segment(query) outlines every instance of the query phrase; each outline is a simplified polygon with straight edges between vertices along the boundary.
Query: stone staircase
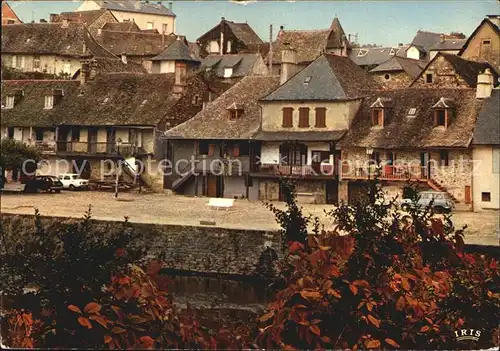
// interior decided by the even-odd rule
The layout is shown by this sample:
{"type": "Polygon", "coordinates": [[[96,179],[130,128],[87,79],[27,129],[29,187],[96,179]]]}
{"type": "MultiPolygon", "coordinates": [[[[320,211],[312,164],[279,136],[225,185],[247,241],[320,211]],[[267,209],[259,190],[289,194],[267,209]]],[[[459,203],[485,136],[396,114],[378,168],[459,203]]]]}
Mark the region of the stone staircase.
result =
{"type": "Polygon", "coordinates": [[[438,183],[434,180],[429,178],[427,181],[427,183],[431,189],[432,189],[435,191],[443,192],[447,193],[449,197],[453,200],[455,204],[459,204],[460,202],[454,195],[449,192],[448,191],[444,186],[438,183]]]}

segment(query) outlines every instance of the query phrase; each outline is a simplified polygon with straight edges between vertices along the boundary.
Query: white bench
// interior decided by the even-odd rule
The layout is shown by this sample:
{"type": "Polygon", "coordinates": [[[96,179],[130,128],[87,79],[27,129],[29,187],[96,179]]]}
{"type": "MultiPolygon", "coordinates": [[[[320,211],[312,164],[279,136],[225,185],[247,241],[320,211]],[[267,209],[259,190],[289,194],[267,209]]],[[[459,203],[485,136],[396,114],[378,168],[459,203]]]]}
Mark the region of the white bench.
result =
{"type": "Polygon", "coordinates": [[[215,209],[224,208],[227,210],[233,206],[234,200],[235,199],[219,198],[210,198],[208,203],[207,205],[215,209]]]}

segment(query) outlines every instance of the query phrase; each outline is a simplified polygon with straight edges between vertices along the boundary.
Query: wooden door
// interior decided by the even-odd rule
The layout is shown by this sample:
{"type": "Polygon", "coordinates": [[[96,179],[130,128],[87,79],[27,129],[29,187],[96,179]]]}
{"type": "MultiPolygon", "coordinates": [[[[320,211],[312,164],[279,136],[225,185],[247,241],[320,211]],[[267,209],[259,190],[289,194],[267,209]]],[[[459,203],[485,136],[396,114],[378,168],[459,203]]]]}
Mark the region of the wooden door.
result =
{"type": "Polygon", "coordinates": [[[465,186],[465,204],[471,204],[471,187],[469,186],[465,186]]]}
{"type": "Polygon", "coordinates": [[[208,175],[207,178],[207,196],[210,197],[217,197],[217,185],[218,181],[217,176],[212,175],[208,175]]]}

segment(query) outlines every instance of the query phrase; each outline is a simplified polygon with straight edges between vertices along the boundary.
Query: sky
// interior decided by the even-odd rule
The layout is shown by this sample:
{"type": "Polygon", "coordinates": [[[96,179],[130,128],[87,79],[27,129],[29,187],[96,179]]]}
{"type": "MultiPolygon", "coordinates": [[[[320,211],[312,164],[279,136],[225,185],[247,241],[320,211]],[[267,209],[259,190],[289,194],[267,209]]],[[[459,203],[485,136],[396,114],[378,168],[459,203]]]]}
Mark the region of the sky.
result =
{"type": "MultiPolygon", "coordinates": [[[[358,43],[363,44],[377,44],[387,46],[395,46],[399,43],[410,43],[417,30],[448,33],[455,30],[470,35],[486,14],[498,14],[500,9],[500,0],[464,0],[460,1],[448,0],[433,1],[429,0],[415,0],[397,1],[393,0],[357,1],[342,0],[332,1],[271,1],[267,0],[255,1],[247,1],[242,4],[235,1],[173,1],[173,12],[177,15],[176,24],[176,34],[186,35],[189,41],[193,41],[218,23],[221,17],[237,22],[248,22],[264,41],[269,41],[269,24],[273,25],[274,37],[282,24],[287,29],[317,29],[328,28],[334,17],[338,16],[346,34],[358,35],[358,43]]],[[[14,10],[24,22],[38,21],[43,18],[48,20],[49,14],[75,10],[81,2],[77,1],[8,1],[14,10]]],[[[163,1],[167,7],[169,1],[163,1]]]]}

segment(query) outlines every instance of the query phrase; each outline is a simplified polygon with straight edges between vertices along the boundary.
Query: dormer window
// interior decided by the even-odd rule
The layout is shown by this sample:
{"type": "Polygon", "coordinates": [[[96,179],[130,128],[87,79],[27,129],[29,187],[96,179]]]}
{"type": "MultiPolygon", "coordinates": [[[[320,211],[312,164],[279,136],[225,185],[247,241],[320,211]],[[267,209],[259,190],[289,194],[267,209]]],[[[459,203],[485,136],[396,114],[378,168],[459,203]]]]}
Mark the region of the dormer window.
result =
{"type": "Polygon", "coordinates": [[[109,97],[106,97],[102,102],[102,104],[106,104],[109,100],[109,97]]]}
{"type": "Polygon", "coordinates": [[[227,108],[227,109],[229,113],[229,120],[231,121],[235,121],[240,118],[241,118],[244,112],[243,106],[239,104],[235,103],[232,104],[232,105],[227,108]]]}
{"type": "Polygon", "coordinates": [[[7,95],[6,98],[5,109],[12,109],[14,107],[15,97],[12,95],[7,95]]]}
{"type": "Polygon", "coordinates": [[[361,48],[358,52],[357,56],[360,57],[361,57],[365,56],[368,52],[368,50],[362,49],[361,48]]]}
{"type": "Polygon", "coordinates": [[[227,68],[224,68],[224,78],[230,78],[233,74],[233,68],[231,67],[227,68]]]}
{"type": "Polygon", "coordinates": [[[436,104],[432,107],[434,111],[434,127],[442,127],[446,128],[450,125],[454,105],[452,99],[446,99],[442,97],[436,104]]]}
{"type": "Polygon", "coordinates": [[[391,99],[387,98],[379,98],[370,106],[371,110],[371,126],[374,127],[383,127],[385,123],[385,119],[387,110],[390,108],[391,104],[391,99]]]}
{"type": "Polygon", "coordinates": [[[371,121],[371,126],[374,127],[383,127],[384,123],[384,110],[380,108],[374,108],[373,110],[372,108],[371,121]]]}
{"type": "Polygon", "coordinates": [[[45,96],[44,105],[44,109],[52,109],[54,104],[54,96],[52,95],[47,95],[45,96]]]}

